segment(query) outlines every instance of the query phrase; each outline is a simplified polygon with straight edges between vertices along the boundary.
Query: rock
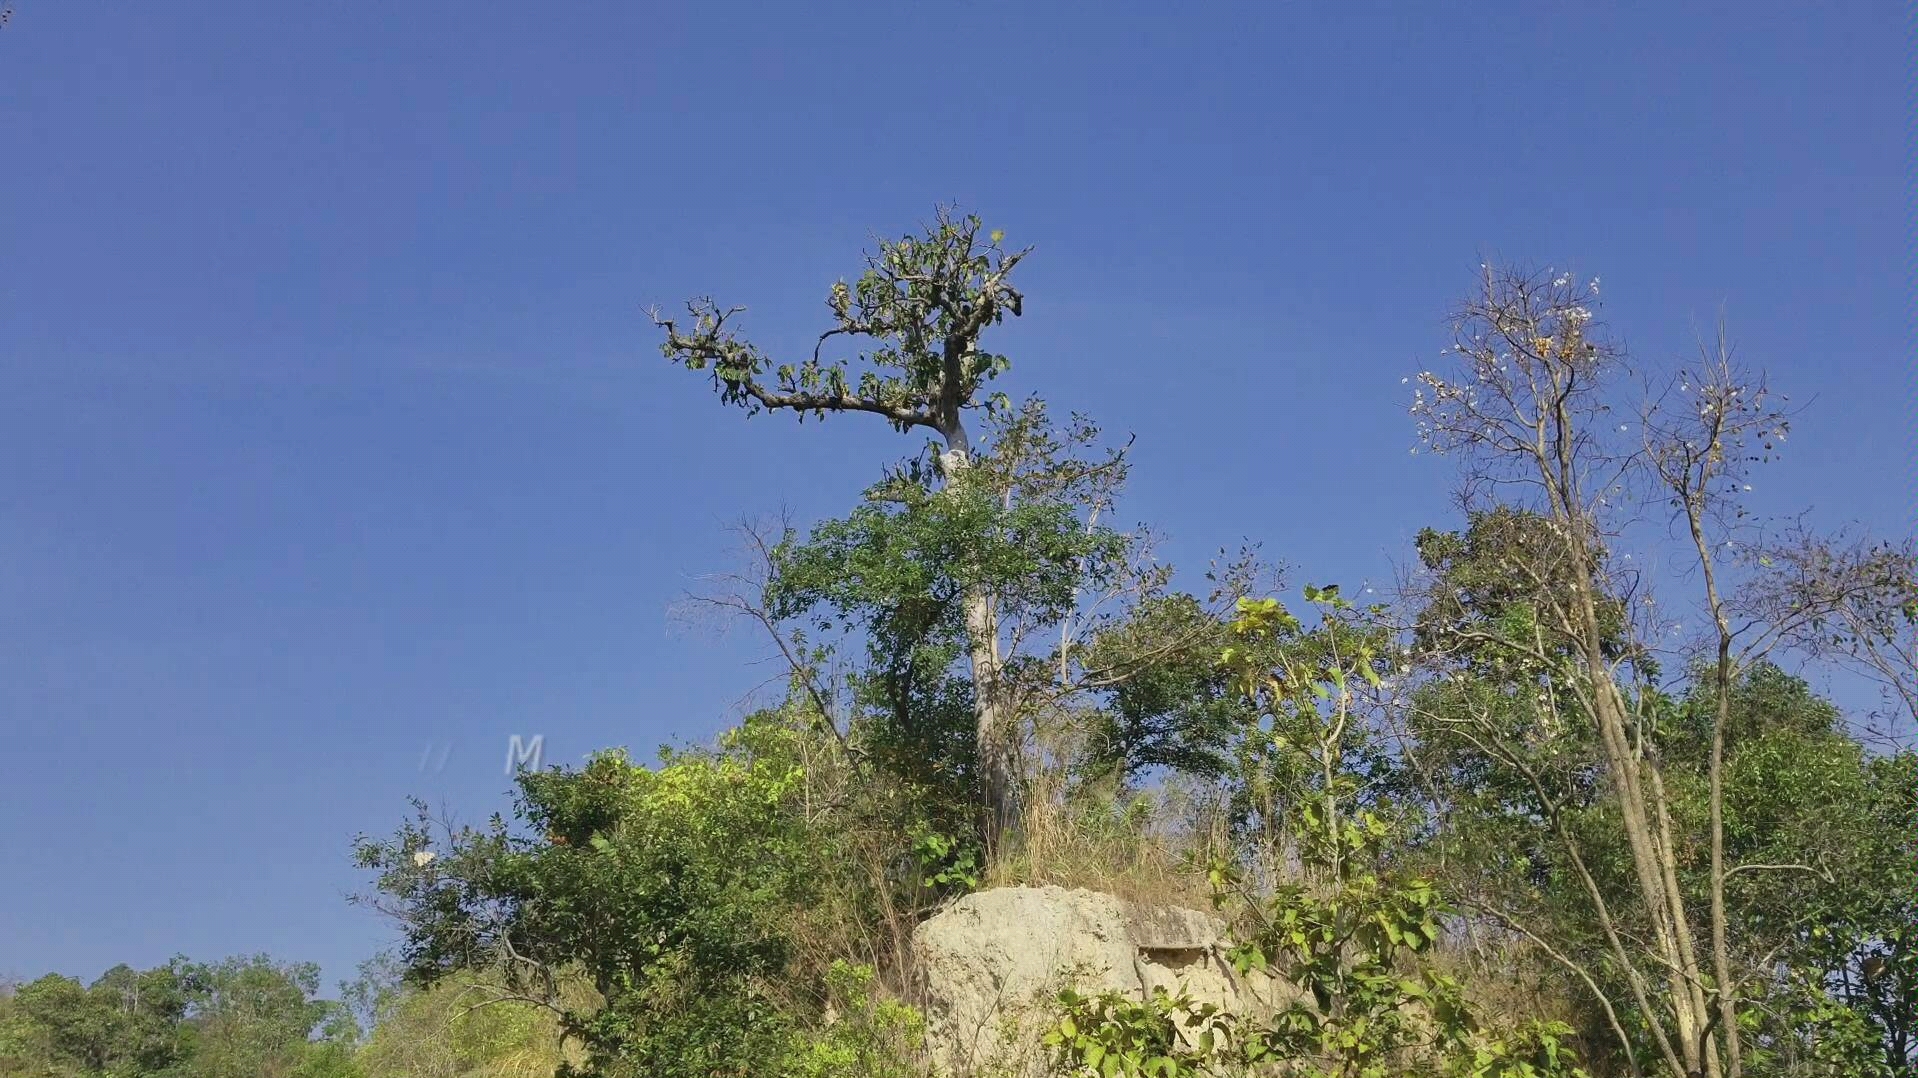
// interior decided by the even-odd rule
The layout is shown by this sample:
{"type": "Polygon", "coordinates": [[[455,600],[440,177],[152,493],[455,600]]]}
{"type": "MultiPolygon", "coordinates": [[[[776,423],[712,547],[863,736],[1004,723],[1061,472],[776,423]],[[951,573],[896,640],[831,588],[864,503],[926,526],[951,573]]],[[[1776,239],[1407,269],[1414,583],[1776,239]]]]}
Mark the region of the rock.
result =
{"type": "Polygon", "coordinates": [[[921,1005],[928,1021],[928,1047],[936,1063],[952,1074],[1039,1074],[1045,1056],[1039,1040],[1052,1017],[1048,1006],[1061,988],[1071,986],[1090,993],[1114,989],[1141,1000],[1159,986],[1176,993],[1182,983],[1196,1000],[1240,1011],[1264,993],[1248,988],[1222,959],[1224,923],[1209,914],[1184,908],[1142,906],[1105,893],[1051,886],[998,888],[967,895],[917,927],[911,942],[921,1005]]]}

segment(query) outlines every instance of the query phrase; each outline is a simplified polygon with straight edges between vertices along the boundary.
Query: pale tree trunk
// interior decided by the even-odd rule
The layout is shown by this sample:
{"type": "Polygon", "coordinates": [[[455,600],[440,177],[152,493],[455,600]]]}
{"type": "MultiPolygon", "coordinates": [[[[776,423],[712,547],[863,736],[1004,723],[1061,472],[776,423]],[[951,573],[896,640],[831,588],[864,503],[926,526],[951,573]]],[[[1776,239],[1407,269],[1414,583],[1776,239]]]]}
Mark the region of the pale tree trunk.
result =
{"type": "Polygon", "coordinates": [[[1696,941],[1677,875],[1677,854],[1669,805],[1660,770],[1654,766],[1648,769],[1654,809],[1659,827],[1659,863],[1672,911],[1679,968],[1687,992],[1684,999],[1698,1053],[1703,1063],[1702,1073],[1717,1078],[1722,1072],[1701,966],[1697,954],[1696,941]]]}
{"type": "MultiPolygon", "coordinates": [[[[963,603],[974,695],[975,737],[985,804],[987,849],[996,850],[1018,827],[1018,789],[1013,740],[1014,723],[1005,705],[1001,674],[1003,666],[994,597],[986,586],[976,583],[967,589],[963,603]]],[[[968,439],[962,426],[955,424],[944,432],[947,448],[939,457],[949,490],[963,482],[970,463],[968,439]]]]}
{"type": "Polygon", "coordinates": [[[1538,430],[1536,458],[1554,519],[1563,530],[1574,571],[1573,620],[1590,683],[1593,717],[1612,780],[1640,895],[1652,924],[1657,953],[1652,957],[1665,967],[1671,1009],[1686,1077],[1719,1078],[1721,1072],[1710,1029],[1709,1012],[1684,899],[1677,882],[1677,863],[1661,776],[1633,741],[1628,704],[1605,655],[1594,583],[1598,573],[1587,545],[1587,522],[1572,452],[1574,426],[1562,394],[1538,430]]]}
{"type": "Polygon", "coordinates": [[[965,597],[965,613],[970,645],[975,704],[976,735],[987,813],[987,838],[989,848],[997,849],[1002,840],[1016,831],[1018,824],[1016,771],[1013,758],[1012,727],[999,683],[1002,664],[997,636],[997,622],[990,595],[982,589],[975,589],[965,597]]]}
{"type": "Polygon", "coordinates": [[[1730,1078],[1742,1078],[1742,1047],[1728,940],[1725,880],[1727,875],[1723,810],[1723,778],[1726,728],[1729,724],[1734,673],[1733,634],[1718,587],[1711,544],[1705,533],[1704,512],[1697,496],[1684,491],[1687,525],[1699,557],[1708,604],[1718,639],[1713,673],[1715,695],[1709,765],[1710,861],[1710,892],[1712,947],[1720,1030],[1724,1031],[1730,1078]]]}
{"type": "MultiPolygon", "coordinates": [[[[1592,664],[1594,717],[1599,728],[1601,745],[1617,792],[1616,800],[1631,855],[1636,882],[1654,932],[1655,960],[1665,968],[1670,1005],[1686,1077],[1718,1074],[1717,1062],[1702,1041],[1706,1010],[1683,899],[1675,887],[1676,857],[1668,841],[1660,841],[1669,829],[1653,823],[1642,757],[1631,743],[1621,694],[1595,648],[1588,651],[1587,661],[1592,664]]],[[[1657,774],[1649,776],[1654,787],[1663,786],[1657,774]]]]}

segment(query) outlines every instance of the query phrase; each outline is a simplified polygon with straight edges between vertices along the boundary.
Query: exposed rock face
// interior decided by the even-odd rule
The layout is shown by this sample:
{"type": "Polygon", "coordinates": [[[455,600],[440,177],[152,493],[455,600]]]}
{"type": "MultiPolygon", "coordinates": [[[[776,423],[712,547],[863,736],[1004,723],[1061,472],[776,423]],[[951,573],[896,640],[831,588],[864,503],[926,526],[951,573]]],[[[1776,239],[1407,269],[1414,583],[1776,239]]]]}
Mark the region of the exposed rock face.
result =
{"type": "Polygon", "coordinates": [[[1144,907],[1104,893],[1047,886],[990,889],[967,896],[919,926],[912,938],[915,962],[933,1058],[950,1073],[1035,1073],[1044,1056],[1038,1041],[1050,1019],[1046,1007],[1060,989],[1069,985],[1093,993],[1113,988],[1141,1000],[1159,985],[1174,993],[1182,983],[1195,999],[1241,1010],[1262,993],[1249,989],[1222,959],[1223,922],[1191,909],[1144,907]]]}

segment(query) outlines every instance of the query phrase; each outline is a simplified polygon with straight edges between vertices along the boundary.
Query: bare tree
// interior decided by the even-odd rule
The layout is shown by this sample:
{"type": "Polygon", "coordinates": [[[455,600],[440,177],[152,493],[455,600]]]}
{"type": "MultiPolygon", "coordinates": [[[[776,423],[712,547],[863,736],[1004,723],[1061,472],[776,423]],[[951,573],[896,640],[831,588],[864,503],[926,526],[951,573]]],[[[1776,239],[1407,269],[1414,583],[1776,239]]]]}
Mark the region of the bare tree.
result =
{"type": "Polygon", "coordinates": [[[1727,914],[1724,791],[1726,732],[1731,720],[1732,700],[1740,669],[1771,649],[1799,616],[1735,625],[1730,597],[1722,583],[1721,554],[1737,549],[1733,534],[1746,512],[1738,508],[1749,465],[1765,460],[1788,429],[1789,419],[1773,402],[1763,377],[1737,367],[1722,329],[1713,348],[1703,349],[1696,368],[1681,372],[1659,406],[1646,409],[1643,424],[1647,462],[1682,519],[1697,560],[1711,632],[1710,685],[1713,708],[1708,766],[1710,852],[1709,893],[1713,991],[1727,1074],[1740,1078],[1744,1063],[1738,1014],[1742,978],[1734,972],[1727,914]]]}
{"type": "Polygon", "coordinates": [[[1848,669],[1879,686],[1891,705],[1887,730],[1863,732],[1903,745],[1918,733],[1918,538],[1889,541],[1819,535],[1803,527],[1794,527],[1747,552],[1760,574],[1737,600],[1737,612],[1750,622],[1785,626],[1784,642],[1802,653],[1848,669]]]}
{"type": "MultiPolygon", "coordinates": [[[[1488,674],[1527,688],[1524,702],[1463,692],[1448,697],[1443,713],[1415,712],[1425,728],[1502,767],[1534,795],[1537,812],[1581,890],[1664,1071],[1678,1078],[1742,1078],[1748,1058],[1740,1016],[1758,1001],[1757,984],[1776,973],[1768,957],[1740,944],[1727,902],[1727,882],[1743,872],[1822,872],[1812,864],[1731,864],[1726,845],[1726,754],[1735,692],[1747,672],[1780,648],[1847,662],[1888,686],[1909,711],[1917,700],[1913,545],[1834,544],[1800,530],[1787,542],[1768,537],[1744,505],[1752,467],[1772,458],[1789,429],[1789,412],[1760,375],[1739,365],[1723,332],[1637,409],[1615,403],[1632,371],[1596,318],[1597,285],[1571,275],[1486,268],[1477,294],[1458,312],[1453,347],[1459,370],[1421,375],[1414,410],[1427,445],[1465,458],[1461,502],[1474,519],[1478,579],[1427,581],[1419,636],[1431,665],[1455,678],[1488,674]],[[1709,716],[1704,760],[1709,858],[1703,896],[1680,885],[1686,856],[1659,734],[1662,660],[1673,649],[1709,716]],[[1684,538],[1707,630],[1670,649],[1673,632],[1637,572],[1622,571],[1611,553],[1631,529],[1664,512],[1684,538]],[[1616,817],[1630,859],[1629,894],[1604,886],[1567,814],[1588,793],[1578,753],[1561,751],[1567,730],[1583,731],[1605,773],[1599,795],[1616,817]],[[1473,602],[1505,613],[1489,620],[1465,616],[1473,602]]],[[[1485,907],[1489,919],[1531,939],[1592,990],[1636,1069],[1633,1040],[1575,947],[1554,947],[1524,923],[1522,910],[1485,907]]]]}
{"type": "Polygon", "coordinates": [[[1631,941],[1558,814],[1558,802],[1542,778],[1527,768],[1525,746],[1500,742],[1505,731],[1490,721],[1457,733],[1529,775],[1598,918],[1612,958],[1623,974],[1668,1073],[1681,1077],[1722,1074],[1715,1015],[1679,876],[1672,817],[1659,762],[1645,735],[1648,723],[1634,708],[1644,695],[1631,691],[1642,650],[1619,642],[1630,624],[1613,616],[1618,605],[1602,555],[1617,506],[1643,475],[1644,456],[1604,433],[1613,420],[1602,389],[1622,371],[1623,353],[1604,338],[1595,319],[1596,285],[1563,275],[1486,268],[1478,293],[1460,309],[1455,324],[1456,374],[1423,373],[1414,409],[1423,439],[1434,450],[1459,454],[1467,461],[1463,497],[1469,508],[1495,502],[1535,514],[1543,526],[1505,554],[1505,570],[1530,581],[1534,623],[1529,634],[1466,626],[1436,641],[1438,650],[1489,648],[1536,679],[1552,709],[1568,708],[1553,721],[1582,722],[1593,736],[1630,857],[1631,875],[1650,939],[1631,941]]]}

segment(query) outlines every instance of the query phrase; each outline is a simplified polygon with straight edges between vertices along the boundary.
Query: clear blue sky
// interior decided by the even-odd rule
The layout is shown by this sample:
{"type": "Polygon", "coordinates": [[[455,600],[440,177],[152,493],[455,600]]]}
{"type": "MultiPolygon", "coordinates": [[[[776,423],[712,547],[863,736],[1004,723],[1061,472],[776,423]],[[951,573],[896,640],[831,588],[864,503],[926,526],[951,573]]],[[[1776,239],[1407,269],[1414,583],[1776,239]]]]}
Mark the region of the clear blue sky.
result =
{"type": "Polygon", "coordinates": [[[1911,529],[1912,382],[1909,5],[1506,5],[1321,5],[1319,14],[1131,4],[933,5],[816,4],[769,19],[771,5],[16,3],[0,43],[0,972],[30,975],[263,949],[347,975],[391,930],[342,898],[361,884],[347,853],[355,832],[388,830],[418,793],[476,820],[505,805],[506,738],[544,733],[550,761],[602,746],[709,737],[764,675],[755,641],[674,629],[667,609],[698,575],[727,567],[727,521],[788,505],[804,520],[838,509],[910,442],[858,418],[817,428],[722,411],[704,386],[660,359],[642,309],[706,291],[752,306],[748,326],[774,346],[810,341],[828,287],[875,232],[897,233],[954,199],[1038,250],[1024,271],[1028,315],[1004,336],[1014,383],[1138,435],[1133,511],[1168,531],[1183,562],[1251,537],[1314,581],[1384,579],[1419,525],[1447,521],[1444,465],[1414,456],[1402,379],[1436,356],[1444,314],[1487,254],[1602,274],[1609,317],[1647,360],[1677,354],[1723,310],[1745,354],[1800,400],[1817,395],[1760,507],[1911,529]]]}

